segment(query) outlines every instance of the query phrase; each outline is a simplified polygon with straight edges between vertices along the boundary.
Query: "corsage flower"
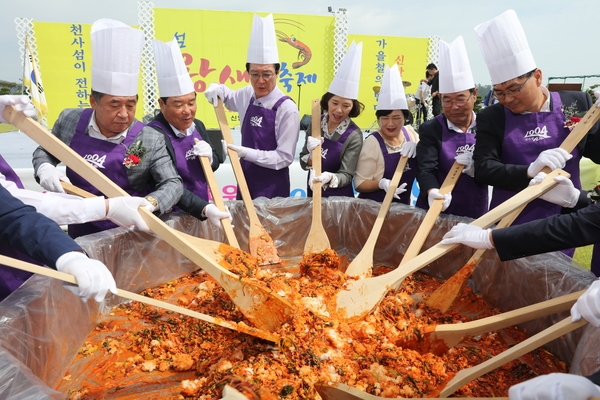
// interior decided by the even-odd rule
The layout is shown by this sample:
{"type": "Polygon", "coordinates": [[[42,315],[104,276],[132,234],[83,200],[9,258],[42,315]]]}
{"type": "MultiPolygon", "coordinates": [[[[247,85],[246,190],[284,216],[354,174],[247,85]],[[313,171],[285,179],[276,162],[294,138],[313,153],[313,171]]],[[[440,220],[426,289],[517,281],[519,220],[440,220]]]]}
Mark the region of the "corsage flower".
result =
{"type": "Polygon", "coordinates": [[[143,159],[147,151],[140,140],[136,142],[128,148],[124,159],[123,164],[126,168],[130,168],[138,165],[143,159]]]}

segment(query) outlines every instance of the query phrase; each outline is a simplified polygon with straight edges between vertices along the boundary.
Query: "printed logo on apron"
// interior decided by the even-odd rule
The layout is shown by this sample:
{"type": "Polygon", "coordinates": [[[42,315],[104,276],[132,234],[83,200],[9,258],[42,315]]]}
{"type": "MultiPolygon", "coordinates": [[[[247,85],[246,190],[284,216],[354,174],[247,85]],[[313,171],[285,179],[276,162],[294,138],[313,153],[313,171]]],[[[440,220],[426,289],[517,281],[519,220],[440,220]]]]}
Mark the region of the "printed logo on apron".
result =
{"type": "Polygon", "coordinates": [[[82,157],[96,168],[99,169],[105,169],[104,164],[106,160],[106,155],[99,156],[98,154],[86,154],[82,157]]]}
{"type": "Polygon", "coordinates": [[[552,137],[548,135],[548,131],[546,125],[544,125],[541,129],[539,126],[534,129],[530,130],[527,131],[524,137],[525,141],[531,141],[535,142],[546,139],[550,139],[552,137]]]}

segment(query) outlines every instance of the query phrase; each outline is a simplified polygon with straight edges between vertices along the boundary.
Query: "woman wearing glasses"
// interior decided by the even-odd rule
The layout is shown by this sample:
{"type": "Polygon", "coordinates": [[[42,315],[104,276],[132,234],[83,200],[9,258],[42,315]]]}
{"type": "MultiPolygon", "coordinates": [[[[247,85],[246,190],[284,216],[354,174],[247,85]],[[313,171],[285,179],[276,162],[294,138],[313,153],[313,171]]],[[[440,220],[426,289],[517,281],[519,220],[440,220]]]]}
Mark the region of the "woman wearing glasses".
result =
{"type": "Polygon", "coordinates": [[[419,134],[420,140],[417,146],[417,155],[418,165],[417,178],[420,188],[420,194],[417,200],[417,207],[428,209],[436,199],[443,199],[442,212],[449,214],[476,218],[487,212],[488,200],[488,190],[486,185],[477,185],[473,178],[473,171],[472,153],[475,142],[476,115],[473,111],[477,95],[463,38],[459,37],[451,43],[440,42],[440,66],[439,85],[443,113],[419,126],[419,134]],[[440,195],[439,189],[455,162],[465,165],[464,171],[451,194],[440,195]]]}

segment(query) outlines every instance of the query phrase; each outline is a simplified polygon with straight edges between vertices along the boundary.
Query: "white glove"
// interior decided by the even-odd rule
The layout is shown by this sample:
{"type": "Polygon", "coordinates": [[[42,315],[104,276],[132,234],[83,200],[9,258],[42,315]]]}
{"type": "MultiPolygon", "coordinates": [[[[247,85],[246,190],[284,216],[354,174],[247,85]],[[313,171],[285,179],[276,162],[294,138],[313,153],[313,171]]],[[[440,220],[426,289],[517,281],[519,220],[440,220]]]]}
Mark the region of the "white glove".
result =
{"type": "Polygon", "coordinates": [[[527,381],[520,383],[509,388],[509,396],[510,400],[586,400],[591,397],[596,397],[600,396],[600,388],[593,383],[588,379],[582,376],[563,373],[553,373],[546,375],[542,375],[527,381]]]}
{"type": "Polygon", "coordinates": [[[528,177],[533,177],[543,170],[546,167],[550,168],[550,170],[556,170],[554,169],[564,168],[566,162],[572,158],[572,154],[561,148],[553,148],[541,152],[534,162],[530,164],[527,170],[528,177]]]}
{"type": "Polygon", "coordinates": [[[208,101],[213,104],[214,108],[218,106],[218,100],[220,97],[222,101],[224,97],[224,95],[223,90],[220,84],[216,83],[213,83],[209,85],[209,86],[205,91],[204,93],[208,101]]]}
{"type": "Polygon", "coordinates": [[[40,179],[40,185],[46,190],[53,192],[61,193],[65,193],[65,192],[60,183],[60,181],[71,183],[69,179],[63,173],[50,163],[44,163],[40,165],[37,171],[37,175],[40,179]]]}
{"type": "Polygon", "coordinates": [[[134,227],[144,231],[149,231],[149,228],[139,213],[137,208],[143,206],[149,209],[154,207],[144,198],[138,197],[117,197],[108,199],[109,206],[107,214],[107,218],[117,225],[129,228],[133,228],[134,227]]]}
{"type": "Polygon", "coordinates": [[[209,204],[204,208],[204,213],[207,218],[214,226],[222,228],[221,219],[228,218],[232,223],[232,217],[227,206],[226,207],[226,212],[221,211],[213,204],[209,204]]]}
{"type": "Polygon", "coordinates": [[[490,239],[490,229],[483,229],[479,227],[463,223],[458,223],[448,232],[444,236],[440,244],[451,244],[460,243],[476,249],[492,249],[494,247],[490,239]]]}
{"type": "Polygon", "coordinates": [[[430,208],[436,199],[443,199],[442,211],[445,211],[449,206],[451,202],[452,198],[451,193],[448,193],[443,195],[439,193],[439,189],[431,189],[428,193],[428,203],[430,208]]]}
{"type": "Polygon", "coordinates": [[[472,159],[473,153],[471,152],[463,152],[454,157],[456,162],[465,166],[462,172],[462,173],[466,174],[471,177],[474,177],[474,163],[472,159]]]}
{"type": "Polygon", "coordinates": [[[307,150],[310,152],[312,152],[316,147],[324,142],[324,140],[322,137],[320,140],[315,138],[311,136],[308,136],[307,139],[307,150]]]}
{"type": "Polygon", "coordinates": [[[236,389],[228,385],[225,385],[223,389],[222,394],[221,400],[248,400],[248,398],[243,394],[236,389]]]}
{"type": "Polygon", "coordinates": [[[228,148],[237,152],[239,158],[245,158],[248,152],[248,148],[247,148],[243,146],[238,146],[231,144],[227,144],[227,146],[228,148]]]}
{"type": "Polygon", "coordinates": [[[202,141],[198,140],[194,145],[191,151],[194,155],[198,157],[202,157],[203,156],[208,157],[210,165],[213,161],[213,150],[211,146],[205,141],[201,140],[202,141]]]}
{"type": "MultiPolygon", "coordinates": [[[[554,204],[567,208],[573,208],[577,203],[580,195],[580,191],[574,187],[570,179],[564,176],[556,176],[553,180],[559,184],[540,196],[540,198],[554,204]]],[[[540,172],[535,177],[530,180],[529,185],[530,186],[541,183],[546,176],[545,172],[540,172]]]]}
{"type": "Polygon", "coordinates": [[[226,141],[222,139],[221,141],[222,149],[224,157],[225,159],[227,156],[227,145],[226,141]]]}
{"type": "Polygon", "coordinates": [[[309,184],[312,191],[314,181],[321,182],[323,190],[327,188],[327,187],[336,188],[338,187],[339,181],[336,175],[332,173],[325,171],[319,176],[315,176],[313,168],[310,172],[309,184]]]}
{"type": "MultiPolygon", "coordinates": [[[[391,181],[390,179],[382,178],[378,183],[378,187],[382,190],[383,190],[387,193],[389,189],[391,181]]],[[[394,194],[394,198],[399,199],[400,199],[399,195],[407,191],[406,189],[407,183],[402,183],[396,190],[394,194]]]]}
{"type": "Polygon", "coordinates": [[[401,156],[405,156],[409,158],[413,158],[415,157],[417,152],[416,150],[417,146],[417,142],[405,142],[402,147],[401,152],[401,156]]]}
{"type": "Polygon", "coordinates": [[[16,110],[22,112],[25,116],[30,118],[34,117],[37,113],[36,109],[31,103],[27,95],[2,95],[0,98],[0,122],[7,123],[3,116],[4,109],[8,105],[14,106],[16,110]]]}
{"type": "Polygon", "coordinates": [[[595,105],[598,107],[600,107],[600,90],[595,90],[594,92],[594,96],[596,99],[595,105]]]}
{"type": "Polygon", "coordinates": [[[66,253],[59,257],[55,264],[58,271],[73,275],[76,279],[77,283],[76,287],[70,284],[66,287],[81,298],[85,302],[92,297],[98,302],[103,301],[108,291],[117,294],[117,288],[113,276],[104,264],[97,260],[90,259],[84,254],[76,251],[66,253]]]}
{"type": "Polygon", "coordinates": [[[592,284],[578,299],[576,303],[572,306],[571,311],[572,321],[575,322],[579,321],[582,317],[589,323],[595,327],[600,327],[600,280],[596,280],[592,284]]]}

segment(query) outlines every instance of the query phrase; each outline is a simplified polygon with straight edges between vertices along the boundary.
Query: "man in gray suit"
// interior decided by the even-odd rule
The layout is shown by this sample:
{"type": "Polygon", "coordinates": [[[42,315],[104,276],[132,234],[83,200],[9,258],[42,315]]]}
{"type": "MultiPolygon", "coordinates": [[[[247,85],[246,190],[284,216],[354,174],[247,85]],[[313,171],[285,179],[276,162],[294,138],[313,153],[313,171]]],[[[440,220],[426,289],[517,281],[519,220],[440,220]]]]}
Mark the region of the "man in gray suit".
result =
{"type": "MultiPolygon", "coordinates": [[[[164,137],[154,129],[147,127],[134,118],[138,99],[137,86],[143,41],[142,32],[117,21],[104,19],[95,22],[91,29],[92,49],[92,94],[90,98],[91,109],[66,109],[59,116],[53,127],[53,134],[79,154],[132,196],[146,197],[146,207],[152,211],[168,212],[179,200],[183,191],[182,182],[166,150],[164,137]]],[[[34,152],[33,163],[35,174],[43,188],[50,191],[62,192],[60,180],[69,180],[77,186],[96,194],[101,194],[92,185],[68,168],[66,177],[57,170],[56,166],[60,161],[39,146],[34,152]]],[[[69,226],[69,235],[76,237],[108,229],[117,226],[108,221],[98,221],[89,223],[69,226]]]]}

